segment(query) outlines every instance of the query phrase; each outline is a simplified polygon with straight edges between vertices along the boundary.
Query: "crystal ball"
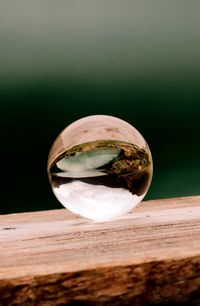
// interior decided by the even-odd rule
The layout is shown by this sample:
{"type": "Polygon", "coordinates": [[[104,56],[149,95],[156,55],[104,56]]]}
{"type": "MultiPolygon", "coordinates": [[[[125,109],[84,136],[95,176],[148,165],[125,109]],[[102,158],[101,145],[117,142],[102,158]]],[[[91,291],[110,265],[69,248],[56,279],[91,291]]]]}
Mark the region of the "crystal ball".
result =
{"type": "Polygon", "coordinates": [[[86,218],[98,221],[108,221],[119,217],[129,212],[142,201],[151,183],[153,169],[151,153],[147,143],[141,134],[130,124],[118,118],[105,115],[95,115],[82,118],[67,126],[56,139],[51,148],[48,159],[48,164],[47,169],[50,182],[53,192],[60,203],[70,211],[86,218]]]}

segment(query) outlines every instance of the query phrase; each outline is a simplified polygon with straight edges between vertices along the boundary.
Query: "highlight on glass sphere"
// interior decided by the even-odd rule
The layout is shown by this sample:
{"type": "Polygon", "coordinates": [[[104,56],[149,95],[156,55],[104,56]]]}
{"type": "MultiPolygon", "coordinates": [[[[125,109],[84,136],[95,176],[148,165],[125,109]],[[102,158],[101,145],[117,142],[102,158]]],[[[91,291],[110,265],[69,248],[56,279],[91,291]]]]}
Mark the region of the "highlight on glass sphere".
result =
{"type": "Polygon", "coordinates": [[[153,169],[151,153],[149,148],[143,136],[132,126],[128,123],[118,118],[105,115],[95,115],[82,118],[74,122],[62,131],[53,144],[49,153],[47,170],[51,186],[56,197],[62,205],[72,212],[86,218],[98,221],[107,221],[115,219],[129,212],[141,202],[147,192],[151,182],[153,169]]]}

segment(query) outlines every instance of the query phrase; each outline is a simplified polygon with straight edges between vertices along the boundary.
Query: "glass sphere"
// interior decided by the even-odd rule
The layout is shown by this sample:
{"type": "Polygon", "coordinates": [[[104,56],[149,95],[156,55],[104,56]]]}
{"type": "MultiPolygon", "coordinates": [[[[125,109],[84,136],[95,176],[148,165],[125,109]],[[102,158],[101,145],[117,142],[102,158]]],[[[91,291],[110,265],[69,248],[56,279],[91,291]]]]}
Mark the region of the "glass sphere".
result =
{"type": "Polygon", "coordinates": [[[139,132],[132,126],[123,120],[111,116],[101,115],[93,115],[76,121],[64,129],[54,142],[50,151],[48,159],[48,174],[51,186],[55,195],[61,204],[72,212],[93,220],[102,221],[108,221],[119,217],[131,211],[144,197],[150,185],[153,171],[152,159],[150,150],[145,140],[139,132]]]}

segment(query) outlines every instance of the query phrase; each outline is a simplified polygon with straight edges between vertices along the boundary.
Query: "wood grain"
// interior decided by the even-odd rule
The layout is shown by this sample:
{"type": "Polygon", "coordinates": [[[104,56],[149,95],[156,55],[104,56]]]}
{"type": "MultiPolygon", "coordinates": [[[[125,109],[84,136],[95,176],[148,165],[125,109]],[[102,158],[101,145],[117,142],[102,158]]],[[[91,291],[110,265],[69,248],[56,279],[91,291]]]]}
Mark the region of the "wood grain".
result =
{"type": "Polygon", "coordinates": [[[151,201],[144,202],[130,214],[112,222],[104,223],[92,222],[78,217],[63,209],[51,211],[15,214],[0,216],[0,305],[120,305],[200,305],[200,196],[192,197],[151,201]]]}

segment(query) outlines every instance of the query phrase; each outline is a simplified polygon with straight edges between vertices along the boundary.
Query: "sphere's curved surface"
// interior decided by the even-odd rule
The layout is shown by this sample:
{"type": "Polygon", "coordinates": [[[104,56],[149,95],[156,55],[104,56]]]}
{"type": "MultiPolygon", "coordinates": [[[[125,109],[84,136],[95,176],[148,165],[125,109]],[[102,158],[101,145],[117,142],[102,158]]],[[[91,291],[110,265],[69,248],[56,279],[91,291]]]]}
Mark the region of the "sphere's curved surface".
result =
{"type": "Polygon", "coordinates": [[[143,136],[132,126],[126,122],[118,118],[104,115],[96,115],[83,118],[74,122],[62,131],[53,144],[49,154],[47,167],[49,178],[54,194],[62,205],[75,213],[87,218],[99,221],[106,221],[114,219],[127,213],[137,205],[144,197],[151,183],[153,168],[151,152],[143,136]]]}

